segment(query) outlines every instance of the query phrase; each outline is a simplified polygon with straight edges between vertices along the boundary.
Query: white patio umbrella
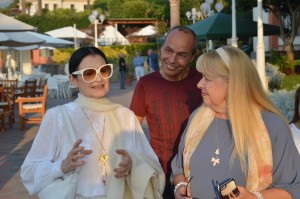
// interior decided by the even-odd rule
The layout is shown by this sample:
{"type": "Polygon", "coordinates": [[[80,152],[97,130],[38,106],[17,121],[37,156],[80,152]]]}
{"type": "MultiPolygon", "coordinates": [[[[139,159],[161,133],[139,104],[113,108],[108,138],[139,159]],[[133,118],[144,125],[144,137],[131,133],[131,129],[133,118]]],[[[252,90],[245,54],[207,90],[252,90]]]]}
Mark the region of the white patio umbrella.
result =
{"type": "Polygon", "coordinates": [[[67,27],[65,27],[53,30],[46,32],[45,33],[53,37],[58,38],[75,38],[73,37],[85,39],[88,38],[92,39],[93,38],[89,36],[85,33],[73,27],[69,26],[67,27]]]}
{"type": "Polygon", "coordinates": [[[1,13],[0,14],[0,32],[11,32],[28,31],[35,31],[36,29],[36,27],[30,25],[20,21],[8,16],[1,13]]]}
{"type": "MultiPolygon", "coordinates": [[[[0,50],[18,50],[19,52],[19,62],[23,64],[23,55],[22,57],[23,52],[20,51],[23,51],[37,49],[42,47],[47,49],[52,48],[56,48],[65,47],[71,45],[73,45],[73,42],[62,39],[56,38],[46,35],[34,32],[28,31],[24,31],[26,32],[13,32],[15,33],[10,32],[0,33],[0,50]],[[39,43],[36,42],[39,41],[39,43]]],[[[5,67],[9,68],[11,67],[7,66],[5,67]]],[[[10,53],[10,51],[7,52],[10,53]]]]}
{"type": "Polygon", "coordinates": [[[116,44],[126,45],[130,44],[128,40],[118,31],[112,26],[106,26],[104,31],[101,34],[98,40],[99,44],[102,45],[112,45],[118,43],[116,44]]]}
{"type": "Polygon", "coordinates": [[[127,36],[127,37],[136,36],[153,36],[157,34],[158,33],[157,28],[151,25],[149,25],[145,27],[136,32],[133,33],[127,36]]]}
{"type": "Polygon", "coordinates": [[[0,33],[0,50],[10,49],[19,50],[29,50],[36,49],[42,46],[44,47],[53,48],[65,47],[66,46],[73,45],[73,42],[62,39],[56,38],[46,35],[34,32],[28,31],[24,32],[10,32],[0,33]]]}
{"type": "Polygon", "coordinates": [[[0,32],[0,46],[14,47],[18,47],[34,45],[37,44],[37,45],[45,42],[46,41],[30,34],[27,32],[0,32]]]}
{"type": "Polygon", "coordinates": [[[20,51],[27,50],[31,50],[41,48],[39,45],[31,45],[27,46],[13,47],[4,46],[0,46],[0,50],[7,50],[11,49],[20,51]]]}
{"type": "Polygon", "coordinates": [[[41,39],[45,40],[46,41],[39,46],[44,46],[57,48],[69,46],[74,44],[75,43],[67,40],[66,40],[58,38],[57,38],[43,34],[38,33],[34,32],[27,32],[30,34],[41,39]]]}

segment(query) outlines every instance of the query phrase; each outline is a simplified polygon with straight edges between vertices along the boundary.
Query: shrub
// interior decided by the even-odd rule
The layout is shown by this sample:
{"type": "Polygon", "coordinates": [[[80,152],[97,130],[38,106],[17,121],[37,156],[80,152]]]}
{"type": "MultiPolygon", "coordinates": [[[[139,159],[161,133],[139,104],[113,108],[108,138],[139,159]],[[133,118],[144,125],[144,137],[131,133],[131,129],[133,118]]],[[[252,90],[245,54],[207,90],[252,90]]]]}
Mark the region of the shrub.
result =
{"type": "Polygon", "coordinates": [[[270,63],[274,64],[274,65],[278,66],[278,68],[282,73],[289,74],[293,72],[294,66],[294,62],[289,61],[287,57],[288,56],[283,56],[278,53],[274,50],[272,50],[271,53],[270,63]]]}
{"type": "Polygon", "coordinates": [[[281,86],[283,77],[286,75],[279,71],[278,72],[278,68],[276,66],[269,63],[266,63],[266,70],[265,68],[267,79],[268,77],[268,88],[270,91],[279,90],[281,86]]]}
{"type": "Polygon", "coordinates": [[[295,90],[291,91],[283,90],[279,90],[269,94],[270,98],[278,109],[279,109],[289,122],[292,118],[294,113],[294,98],[295,90]]]}
{"type": "Polygon", "coordinates": [[[55,49],[54,52],[53,61],[57,63],[62,64],[68,63],[68,61],[70,57],[75,50],[74,48],[61,48],[59,49],[55,49]]]}
{"type": "MultiPolygon", "coordinates": [[[[265,71],[268,81],[268,88],[270,91],[279,90],[281,88],[282,80],[285,75],[286,74],[284,74],[278,70],[278,69],[275,65],[268,63],[266,63],[265,71]]],[[[254,60],[252,60],[253,63],[256,67],[256,61],[254,60]]]]}
{"type": "Polygon", "coordinates": [[[299,84],[300,80],[300,75],[294,75],[290,76],[284,76],[282,80],[281,89],[291,90],[295,90],[297,85],[299,84]]]}

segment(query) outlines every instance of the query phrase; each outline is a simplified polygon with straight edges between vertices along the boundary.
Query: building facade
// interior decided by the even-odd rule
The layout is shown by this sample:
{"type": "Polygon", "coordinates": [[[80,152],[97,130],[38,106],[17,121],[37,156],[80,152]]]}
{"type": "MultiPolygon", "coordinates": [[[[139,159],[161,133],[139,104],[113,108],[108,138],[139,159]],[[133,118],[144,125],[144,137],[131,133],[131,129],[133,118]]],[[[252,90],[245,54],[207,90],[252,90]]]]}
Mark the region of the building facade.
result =
{"type": "MultiPolygon", "coordinates": [[[[78,12],[81,12],[89,8],[89,6],[93,4],[94,2],[94,0],[41,0],[42,6],[41,4],[42,9],[46,9],[50,11],[57,10],[55,9],[61,8],[68,9],[72,9],[78,12]]],[[[38,9],[38,0],[20,0],[20,2],[19,6],[20,10],[25,10],[27,14],[33,15],[37,13],[38,9]],[[21,7],[24,5],[26,7],[25,9],[21,7]],[[31,3],[30,7],[29,7],[28,3],[31,3]],[[22,3],[24,1],[27,3],[22,3]]]]}
{"type": "MultiPolygon", "coordinates": [[[[273,49],[280,51],[284,51],[284,46],[283,41],[280,37],[276,35],[273,36],[264,36],[264,39],[265,51],[270,51],[273,49]]],[[[277,18],[271,13],[266,13],[268,12],[263,11],[262,16],[263,23],[280,26],[279,25],[279,22],[277,18]]],[[[299,27],[297,32],[297,36],[295,38],[294,43],[293,41],[295,51],[299,51],[300,49],[300,27],[299,27]]],[[[253,20],[256,21],[257,21],[258,12],[257,7],[254,7],[253,10],[253,20]]],[[[257,42],[257,37],[254,37],[253,40],[253,51],[256,52],[257,42]]]]}

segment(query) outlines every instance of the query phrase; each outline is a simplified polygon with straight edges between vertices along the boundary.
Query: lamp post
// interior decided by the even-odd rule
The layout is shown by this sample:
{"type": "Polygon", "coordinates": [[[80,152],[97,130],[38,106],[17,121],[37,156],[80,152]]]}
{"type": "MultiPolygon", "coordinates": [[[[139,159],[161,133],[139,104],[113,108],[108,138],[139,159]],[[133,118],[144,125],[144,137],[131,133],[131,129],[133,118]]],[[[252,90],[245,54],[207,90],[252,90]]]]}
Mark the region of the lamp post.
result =
{"type": "Polygon", "coordinates": [[[263,85],[266,90],[268,90],[268,84],[265,73],[265,48],[263,38],[263,31],[262,12],[262,0],[257,0],[257,8],[258,12],[257,27],[258,31],[257,40],[258,38],[257,44],[256,61],[257,69],[261,79],[263,85]]]}
{"type": "MultiPolygon", "coordinates": [[[[215,0],[205,0],[200,6],[200,11],[197,11],[196,8],[192,8],[191,11],[187,11],[186,14],[186,15],[188,19],[193,21],[194,24],[196,20],[202,20],[206,18],[207,17],[212,16],[215,12],[211,7],[214,1],[215,0]]],[[[221,12],[224,7],[222,3],[219,2],[215,4],[215,9],[217,12],[221,12]]]]}
{"type": "MultiPolygon", "coordinates": [[[[200,9],[203,13],[205,17],[205,18],[213,15],[215,12],[212,8],[211,10],[212,3],[213,5],[214,0],[205,0],[205,2],[200,5],[200,9]]],[[[215,9],[217,12],[221,12],[222,11],[224,7],[222,3],[219,2],[215,4],[215,9]]]]}
{"type": "MultiPolygon", "coordinates": [[[[219,2],[215,4],[215,11],[211,8],[214,1],[215,0],[205,0],[200,6],[200,11],[197,11],[196,8],[192,8],[191,11],[187,11],[186,14],[186,15],[188,19],[193,21],[194,24],[196,20],[202,20],[206,18],[207,17],[212,16],[215,12],[216,9],[217,12],[221,12],[222,11],[224,7],[222,3],[219,2]]],[[[205,48],[209,50],[213,48],[212,40],[209,40],[208,44],[210,45],[206,44],[207,47],[205,48]]]]}
{"type": "Polygon", "coordinates": [[[231,45],[235,47],[238,47],[237,40],[238,42],[238,39],[236,35],[236,11],[235,0],[232,0],[232,32],[231,45]]]}
{"type": "Polygon", "coordinates": [[[203,14],[202,15],[201,11],[197,11],[196,8],[192,8],[191,11],[188,11],[187,10],[186,15],[188,19],[193,21],[193,25],[194,24],[196,20],[203,19],[204,19],[203,14]]]}
{"type": "Polygon", "coordinates": [[[104,14],[100,14],[100,16],[97,10],[94,10],[91,15],[90,14],[88,18],[91,23],[94,24],[94,28],[95,36],[94,35],[95,39],[95,43],[94,46],[97,47],[98,47],[98,30],[97,26],[98,24],[102,24],[105,19],[105,15],[104,14]],[[99,21],[97,18],[98,14],[99,16],[99,21]]]}

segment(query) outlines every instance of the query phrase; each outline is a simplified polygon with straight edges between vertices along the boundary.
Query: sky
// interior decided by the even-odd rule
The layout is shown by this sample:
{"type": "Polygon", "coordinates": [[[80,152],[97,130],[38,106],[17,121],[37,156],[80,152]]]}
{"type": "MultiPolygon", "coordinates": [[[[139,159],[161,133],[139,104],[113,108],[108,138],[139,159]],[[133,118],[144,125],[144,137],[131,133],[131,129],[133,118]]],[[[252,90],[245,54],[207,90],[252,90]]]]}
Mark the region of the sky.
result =
{"type": "Polygon", "coordinates": [[[12,0],[0,0],[0,8],[6,8],[9,4],[10,6],[10,2],[11,4],[12,0]]]}

